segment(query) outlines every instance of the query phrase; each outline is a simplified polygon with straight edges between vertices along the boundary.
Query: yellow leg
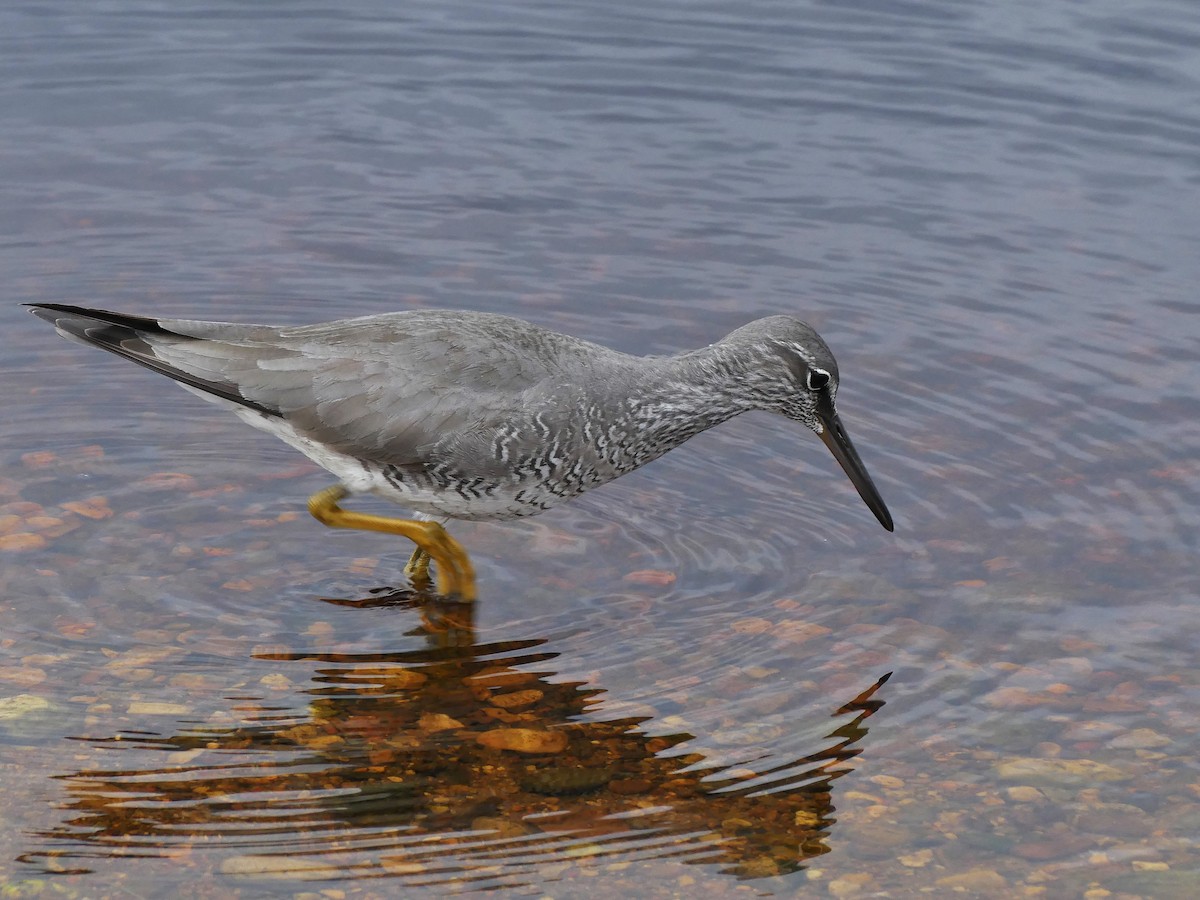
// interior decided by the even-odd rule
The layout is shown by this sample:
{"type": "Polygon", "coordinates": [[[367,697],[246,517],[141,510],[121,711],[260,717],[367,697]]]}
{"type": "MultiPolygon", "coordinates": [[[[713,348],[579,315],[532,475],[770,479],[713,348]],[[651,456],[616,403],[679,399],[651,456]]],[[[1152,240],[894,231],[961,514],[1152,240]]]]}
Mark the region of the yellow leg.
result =
{"type": "Polygon", "coordinates": [[[467,602],[477,598],[473,567],[465,551],[446,531],[439,523],[386,517],[344,510],[337,503],[349,493],[341,484],[313,493],[308,502],[309,512],[325,526],[376,531],[403,536],[413,541],[418,547],[408,565],[416,572],[420,566],[419,554],[425,556],[424,569],[427,578],[429,558],[437,563],[438,585],[439,593],[448,596],[457,596],[467,602]]]}
{"type": "Polygon", "coordinates": [[[418,546],[414,551],[403,571],[418,588],[423,588],[428,586],[430,582],[429,571],[430,555],[418,546]]]}

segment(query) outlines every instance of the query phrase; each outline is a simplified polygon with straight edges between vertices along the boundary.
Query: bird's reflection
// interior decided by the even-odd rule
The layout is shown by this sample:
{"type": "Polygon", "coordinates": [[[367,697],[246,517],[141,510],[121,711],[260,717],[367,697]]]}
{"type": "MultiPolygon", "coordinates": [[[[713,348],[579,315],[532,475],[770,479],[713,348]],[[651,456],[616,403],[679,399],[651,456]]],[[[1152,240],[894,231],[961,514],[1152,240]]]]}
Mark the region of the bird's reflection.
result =
{"type": "Polygon", "coordinates": [[[473,624],[474,605],[432,602],[404,592],[382,590],[365,599],[328,602],[411,610],[422,645],[405,652],[357,654],[272,651],[259,658],[312,662],[307,712],[263,711],[243,727],[184,727],[167,737],[127,734],[87,742],[112,749],[170,752],[161,765],[63,774],[68,817],[23,858],[52,871],[89,871],[89,859],[217,852],[222,873],[307,879],[395,877],[416,885],[499,886],[546,880],[547,868],[670,858],[712,864],[735,877],[752,878],[797,871],[808,858],[827,852],[826,838],[833,823],[832,783],[847,772],[867,733],[864,721],[884,704],[876,696],[887,674],[831,713],[839,722],[808,756],[723,766],[680,747],[692,734],[648,735],[641,727],[647,717],[591,720],[603,689],[555,680],[546,639],[479,642],[473,624]]]}

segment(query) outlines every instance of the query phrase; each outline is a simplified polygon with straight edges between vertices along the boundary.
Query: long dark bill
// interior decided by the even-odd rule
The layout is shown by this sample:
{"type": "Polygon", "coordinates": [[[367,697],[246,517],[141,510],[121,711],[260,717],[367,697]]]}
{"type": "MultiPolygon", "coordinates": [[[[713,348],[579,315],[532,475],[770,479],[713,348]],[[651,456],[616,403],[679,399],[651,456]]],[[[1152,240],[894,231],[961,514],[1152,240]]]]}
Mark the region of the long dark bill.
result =
{"type": "Polygon", "coordinates": [[[841,423],[836,411],[830,406],[818,412],[824,428],[820,437],[848,476],[859,494],[884,528],[891,533],[894,529],[893,520],[884,502],[841,423]]]}

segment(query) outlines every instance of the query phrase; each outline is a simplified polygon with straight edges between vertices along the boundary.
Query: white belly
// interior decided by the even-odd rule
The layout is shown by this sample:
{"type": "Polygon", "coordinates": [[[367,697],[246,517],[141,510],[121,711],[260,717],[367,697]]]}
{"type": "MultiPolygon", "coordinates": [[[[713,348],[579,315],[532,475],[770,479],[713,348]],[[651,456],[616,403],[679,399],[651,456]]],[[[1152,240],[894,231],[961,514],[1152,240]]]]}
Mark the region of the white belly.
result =
{"type": "Polygon", "coordinates": [[[459,488],[447,488],[418,480],[389,477],[386,466],[366,462],[334,450],[297,432],[287,420],[261,413],[222,399],[194,391],[200,396],[228,407],[248,424],[273,435],[296,449],[332,474],[352,493],[369,493],[429,515],[460,519],[510,519],[539,513],[569,498],[516,483],[490,485],[490,491],[472,489],[469,485],[459,488]]]}

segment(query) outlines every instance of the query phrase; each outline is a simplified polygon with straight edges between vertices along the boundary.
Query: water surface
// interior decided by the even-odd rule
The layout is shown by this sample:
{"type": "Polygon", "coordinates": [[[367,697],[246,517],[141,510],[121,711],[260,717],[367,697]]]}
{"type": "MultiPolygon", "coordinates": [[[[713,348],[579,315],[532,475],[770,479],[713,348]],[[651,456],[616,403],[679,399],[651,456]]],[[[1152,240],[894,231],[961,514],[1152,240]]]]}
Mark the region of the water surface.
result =
{"type": "Polygon", "coordinates": [[[707,3],[423,6],[118,2],[87,10],[18,5],[0,11],[0,256],[7,292],[0,475],[0,885],[76,896],[165,894],[189,884],[217,897],[334,889],[353,897],[493,888],[571,896],[763,893],[1080,895],[1091,887],[1133,896],[1192,897],[1200,890],[1196,580],[1200,459],[1200,261],[1200,11],[1180,0],[1128,4],[770,3],[707,3]],[[405,593],[403,548],[383,536],[328,532],[307,518],[302,501],[328,480],[295,453],[138,368],[60,340],[16,304],[59,300],[169,316],[300,322],[426,306],[509,313],[638,354],[700,347],[755,316],[790,312],[816,325],[840,359],[842,417],[896,518],[896,534],[883,533],[814,436],[764,414],[739,418],[633,475],[536,520],[454,527],[478,567],[482,601],[469,629],[405,593]]]}

